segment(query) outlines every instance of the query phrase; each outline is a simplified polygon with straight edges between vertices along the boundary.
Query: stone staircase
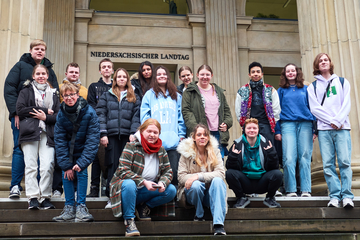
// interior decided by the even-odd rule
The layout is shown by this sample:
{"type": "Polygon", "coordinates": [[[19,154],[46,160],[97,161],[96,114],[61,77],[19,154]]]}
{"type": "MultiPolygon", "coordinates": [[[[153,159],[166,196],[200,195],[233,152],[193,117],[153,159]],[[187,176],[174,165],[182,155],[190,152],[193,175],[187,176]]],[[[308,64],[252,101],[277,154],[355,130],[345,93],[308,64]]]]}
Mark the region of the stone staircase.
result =
{"type": "MultiPolygon", "coordinates": [[[[226,239],[323,239],[343,240],[348,239],[357,239],[360,235],[360,197],[355,197],[355,208],[350,210],[341,208],[329,208],[325,207],[330,198],[326,197],[296,198],[277,197],[278,202],[283,206],[278,209],[270,209],[263,205],[263,197],[253,197],[248,207],[244,209],[229,209],[226,217],[225,226],[228,236],[216,236],[226,239]]],[[[62,223],[52,222],[52,218],[60,214],[64,205],[64,198],[51,200],[57,209],[49,210],[27,210],[27,201],[24,197],[17,200],[11,200],[7,198],[0,198],[0,239],[73,239],[118,239],[124,237],[125,228],[122,219],[114,218],[110,209],[104,209],[107,198],[88,198],[87,203],[90,213],[95,217],[95,222],[89,223],[62,223]]],[[[195,213],[194,209],[176,208],[176,217],[161,218],[153,216],[152,221],[142,222],[137,221],[137,226],[141,234],[141,239],[151,239],[162,240],[175,239],[179,240],[186,239],[207,239],[212,238],[212,219],[210,211],[205,212],[205,222],[194,222],[193,218],[195,213]]],[[[235,200],[234,198],[229,198],[229,204],[231,207],[235,200]]]]}

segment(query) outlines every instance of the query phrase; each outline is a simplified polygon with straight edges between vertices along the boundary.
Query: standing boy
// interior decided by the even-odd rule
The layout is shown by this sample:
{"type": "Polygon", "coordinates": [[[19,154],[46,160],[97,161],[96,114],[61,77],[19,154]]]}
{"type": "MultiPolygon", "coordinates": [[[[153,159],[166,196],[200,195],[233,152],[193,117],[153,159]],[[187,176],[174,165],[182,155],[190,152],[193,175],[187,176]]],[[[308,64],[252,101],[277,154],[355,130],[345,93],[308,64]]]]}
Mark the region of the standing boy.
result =
{"type": "Polygon", "coordinates": [[[352,180],[351,157],[351,146],[349,113],[351,108],[350,93],[350,84],[346,79],[338,77],[333,71],[334,67],[328,54],[324,53],[320,53],[316,57],[313,64],[314,69],[313,73],[316,79],[308,88],[308,93],[310,109],[312,113],[317,119],[318,138],[323,164],[324,175],[328,186],[330,200],[327,207],[339,207],[341,199],[344,208],[353,208],[354,204],[352,200],[355,197],[351,191],[352,180]],[[336,153],[340,172],[341,182],[336,171],[336,162],[335,153],[336,153]]]}
{"type": "Polygon", "coordinates": [[[100,139],[100,127],[98,118],[94,109],[88,105],[87,101],[83,97],[79,96],[79,89],[74,84],[66,83],[59,89],[64,100],[61,104],[55,127],[55,147],[58,163],[62,170],[64,191],[65,191],[65,206],[61,215],[53,218],[54,221],[62,222],[67,221],[86,222],[95,220],[89,212],[85,204],[86,200],[87,182],[87,168],[94,159],[97,152],[100,139]],[[77,195],[76,212],[75,209],[75,192],[74,188],[75,183],[74,178],[77,178],[77,195]]]}
{"type": "Polygon", "coordinates": [[[19,135],[19,116],[16,115],[16,104],[19,93],[23,88],[23,85],[26,80],[32,80],[32,72],[35,65],[42,64],[47,67],[49,74],[48,83],[59,91],[59,87],[56,76],[52,68],[52,64],[45,56],[47,47],[45,41],[38,39],[31,41],[29,53],[24,53],[19,60],[10,71],[5,81],[4,90],[4,97],[9,113],[9,119],[11,122],[11,126],[13,133],[13,139],[14,145],[12,157],[12,166],[11,173],[12,177],[9,198],[19,198],[22,190],[20,183],[24,175],[25,164],[23,154],[19,147],[18,141],[19,135]]]}
{"type": "Polygon", "coordinates": [[[261,64],[257,62],[252,62],[249,66],[249,72],[250,82],[242,87],[238,90],[235,105],[235,112],[241,127],[243,127],[246,119],[255,118],[258,120],[259,128],[259,133],[274,143],[275,124],[279,120],[280,110],[281,112],[278,94],[275,88],[272,86],[263,82],[263,68],[261,64]]]}
{"type": "MultiPolygon", "coordinates": [[[[100,77],[99,81],[90,85],[88,91],[88,98],[87,98],[89,105],[95,109],[102,94],[108,91],[112,86],[112,79],[111,77],[114,72],[113,63],[109,58],[105,58],[99,62],[99,71],[102,77],[100,77]]],[[[105,147],[101,145],[99,147],[98,153],[95,158],[94,162],[92,163],[91,176],[91,181],[90,192],[86,197],[99,197],[100,181],[101,170],[99,158],[104,159],[105,157],[105,147]]],[[[111,205],[107,206],[111,208],[111,205]]]]}

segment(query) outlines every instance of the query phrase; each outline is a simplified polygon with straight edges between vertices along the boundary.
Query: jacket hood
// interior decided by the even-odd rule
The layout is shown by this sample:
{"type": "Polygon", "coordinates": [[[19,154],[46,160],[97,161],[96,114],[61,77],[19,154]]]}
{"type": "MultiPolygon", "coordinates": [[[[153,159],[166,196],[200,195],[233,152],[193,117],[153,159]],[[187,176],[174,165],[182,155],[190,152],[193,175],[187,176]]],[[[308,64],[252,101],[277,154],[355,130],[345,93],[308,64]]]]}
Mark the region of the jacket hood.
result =
{"type": "MultiPolygon", "coordinates": [[[[180,142],[177,148],[177,151],[186,158],[188,158],[195,159],[196,153],[192,146],[195,144],[193,138],[191,137],[189,137],[180,142]]],[[[210,143],[212,146],[214,150],[218,148],[219,144],[217,140],[214,136],[210,135],[210,143]]]]}
{"type": "MultiPolygon", "coordinates": [[[[22,61],[32,65],[35,66],[36,64],[35,60],[32,58],[30,53],[24,53],[20,58],[19,62],[20,61],[22,61]]],[[[50,68],[52,67],[53,63],[52,63],[45,57],[44,56],[43,62],[44,63],[42,63],[45,67],[50,68]]]]}

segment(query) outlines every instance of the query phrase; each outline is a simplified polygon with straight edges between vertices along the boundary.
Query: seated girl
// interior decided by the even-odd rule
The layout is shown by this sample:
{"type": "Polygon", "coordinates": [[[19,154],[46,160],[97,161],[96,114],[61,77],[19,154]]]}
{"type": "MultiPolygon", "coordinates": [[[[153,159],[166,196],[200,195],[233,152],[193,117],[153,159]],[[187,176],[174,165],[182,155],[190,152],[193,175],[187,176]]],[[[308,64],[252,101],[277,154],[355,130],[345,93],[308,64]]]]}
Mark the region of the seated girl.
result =
{"type": "Polygon", "coordinates": [[[135,222],[135,207],[138,220],[152,220],[149,216],[151,208],[165,204],[173,200],[176,194],[176,188],[170,183],[172,179],[172,171],[167,154],[159,137],[161,130],[161,126],[157,120],[149,118],[141,125],[135,135],[137,140],[127,143],[122,153],[119,161],[119,165],[110,183],[110,198],[114,216],[119,217],[123,216],[126,229],[125,236],[140,236],[140,233],[136,227],[135,222]]]}
{"type": "Polygon", "coordinates": [[[204,221],[204,206],[210,207],[213,218],[214,231],[214,235],[226,235],[224,228],[224,222],[227,208],[226,193],[226,185],[224,181],[225,173],[221,154],[218,148],[218,142],[214,136],[210,135],[209,129],[203,124],[197,124],[190,137],[181,142],[176,150],[181,154],[178,171],[179,188],[177,194],[180,205],[185,205],[185,201],[190,204],[195,206],[196,210],[194,221],[204,221]]]}
{"type": "Polygon", "coordinates": [[[281,207],[279,203],[276,202],[275,195],[277,189],[279,188],[282,181],[282,174],[279,169],[279,161],[275,150],[270,141],[259,134],[259,129],[258,120],[254,118],[250,118],[245,121],[244,128],[244,134],[239,139],[235,140],[233,145],[231,148],[226,164],[226,180],[229,186],[229,188],[233,190],[237,198],[237,203],[232,207],[237,208],[245,208],[251,201],[244,195],[247,194],[255,193],[260,194],[267,193],[266,197],[263,203],[270,208],[277,208],[281,207]]]}

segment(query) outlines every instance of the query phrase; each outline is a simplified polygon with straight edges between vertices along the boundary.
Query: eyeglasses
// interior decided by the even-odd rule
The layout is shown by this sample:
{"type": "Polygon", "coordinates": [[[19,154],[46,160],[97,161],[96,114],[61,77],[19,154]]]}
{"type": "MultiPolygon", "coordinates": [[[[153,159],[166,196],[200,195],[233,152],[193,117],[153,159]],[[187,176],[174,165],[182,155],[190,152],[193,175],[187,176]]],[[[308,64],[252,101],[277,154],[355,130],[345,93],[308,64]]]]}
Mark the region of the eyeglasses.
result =
{"type": "Polygon", "coordinates": [[[78,94],[76,93],[72,93],[68,95],[63,95],[64,100],[65,99],[72,98],[76,95],[78,94]]]}

